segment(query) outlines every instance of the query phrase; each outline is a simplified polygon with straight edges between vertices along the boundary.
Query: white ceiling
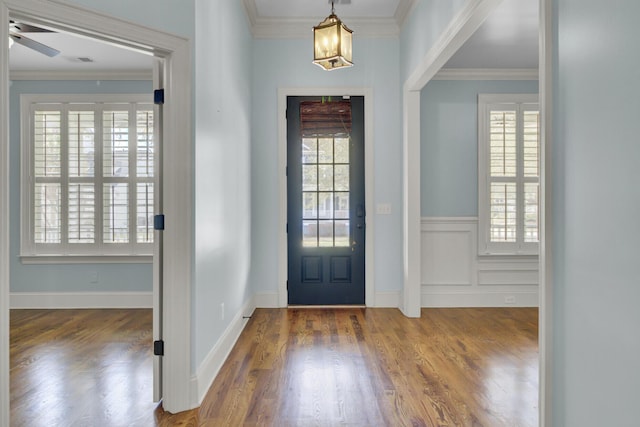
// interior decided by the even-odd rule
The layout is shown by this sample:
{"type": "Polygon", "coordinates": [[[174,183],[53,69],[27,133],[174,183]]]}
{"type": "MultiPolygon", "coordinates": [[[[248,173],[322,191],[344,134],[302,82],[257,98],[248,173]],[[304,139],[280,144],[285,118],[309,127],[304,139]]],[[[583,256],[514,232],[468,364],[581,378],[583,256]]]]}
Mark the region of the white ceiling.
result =
{"type": "MultiPolygon", "coordinates": [[[[506,68],[537,68],[538,54],[538,0],[504,0],[479,29],[451,59],[444,68],[471,68],[475,69],[506,68]]],[[[64,33],[27,33],[24,35],[61,51],[57,57],[51,58],[15,43],[10,51],[10,70],[15,71],[30,71],[43,70],[80,72],[85,71],[110,71],[131,72],[150,71],[153,59],[149,56],[96,41],[64,33]],[[92,58],[93,62],[81,62],[78,57],[92,58]]],[[[310,37],[310,26],[320,21],[330,13],[331,8],[330,1],[320,0],[243,0],[255,37],[301,37],[300,31],[304,30],[303,37],[310,37]]],[[[384,36],[396,36],[407,15],[418,0],[340,0],[335,3],[336,14],[355,32],[355,38],[360,34],[367,37],[374,28],[381,28],[384,36]]]]}
{"type": "Polygon", "coordinates": [[[10,70],[15,71],[29,71],[40,70],[63,71],[149,71],[152,66],[152,57],[141,53],[78,36],[64,33],[23,33],[24,36],[61,51],[60,55],[49,57],[17,43],[13,44],[10,50],[10,70]],[[83,62],[77,58],[90,58],[94,62],[83,62]]]}
{"type": "Polygon", "coordinates": [[[469,68],[486,69],[497,68],[508,69],[512,68],[531,69],[538,69],[539,7],[539,0],[504,0],[492,13],[475,33],[458,51],[443,68],[469,68]]]}

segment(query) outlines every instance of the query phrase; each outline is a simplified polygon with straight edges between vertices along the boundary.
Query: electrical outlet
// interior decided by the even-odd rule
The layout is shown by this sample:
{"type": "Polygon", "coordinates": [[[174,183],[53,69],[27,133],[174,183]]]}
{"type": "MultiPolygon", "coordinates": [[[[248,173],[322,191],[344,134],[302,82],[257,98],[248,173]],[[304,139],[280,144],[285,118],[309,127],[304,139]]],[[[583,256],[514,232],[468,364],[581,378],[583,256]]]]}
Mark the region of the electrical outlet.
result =
{"type": "Polygon", "coordinates": [[[220,305],[221,316],[221,320],[224,320],[225,318],[225,305],[226,304],[222,303],[220,305]]]}
{"type": "Polygon", "coordinates": [[[516,297],[514,296],[506,296],[505,299],[505,303],[508,304],[515,304],[516,302],[516,297]]]}

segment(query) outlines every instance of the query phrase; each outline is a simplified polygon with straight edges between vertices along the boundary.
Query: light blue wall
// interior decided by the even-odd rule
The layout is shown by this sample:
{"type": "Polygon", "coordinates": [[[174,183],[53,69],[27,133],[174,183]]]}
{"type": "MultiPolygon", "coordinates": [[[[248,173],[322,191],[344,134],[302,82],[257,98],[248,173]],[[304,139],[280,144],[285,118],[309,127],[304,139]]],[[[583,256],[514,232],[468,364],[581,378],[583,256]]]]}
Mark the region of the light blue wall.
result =
{"type": "Polygon", "coordinates": [[[618,0],[611,2],[596,0],[556,0],[554,16],[556,27],[554,42],[554,125],[553,154],[554,288],[555,300],[553,329],[555,350],[553,376],[554,426],[579,427],[618,426],[630,427],[639,425],[640,347],[640,158],[640,78],[639,26],[640,4],[637,0],[618,0]]]}
{"type": "Polygon", "coordinates": [[[135,81],[12,81],[10,88],[10,154],[11,168],[10,172],[11,188],[10,198],[11,214],[11,232],[10,245],[11,261],[10,268],[12,292],[98,292],[139,291],[151,292],[152,288],[152,264],[93,264],[71,265],[23,265],[19,260],[20,237],[20,94],[75,93],[152,93],[151,82],[135,81]],[[95,271],[98,275],[98,283],[91,283],[91,276],[95,271]]]}
{"type": "Polygon", "coordinates": [[[421,214],[428,217],[455,216],[477,216],[478,203],[477,156],[477,98],[479,93],[538,93],[538,81],[457,81],[431,80],[421,92],[421,214]]]}
{"type": "Polygon", "coordinates": [[[401,58],[400,73],[403,83],[408,78],[437,40],[456,14],[460,11],[466,2],[471,0],[417,0],[416,6],[405,22],[401,34],[401,58]]]}
{"type": "Polygon", "coordinates": [[[278,241],[278,209],[279,197],[278,176],[285,171],[278,171],[277,88],[310,87],[365,87],[373,89],[374,176],[375,188],[374,203],[391,203],[392,215],[375,217],[375,285],[377,291],[399,290],[402,282],[402,230],[401,225],[402,203],[402,144],[400,124],[401,112],[399,90],[399,52],[398,39],[364,39],[355,37],[354,42],[354,67],[327,72],[312,64],[312,40],[254,40],[253,106],[252,155],[252,269],[251,280],[256,293],[277,293],[278,241]]]}
{"type": "Polygon", "coordinates": [[[251,118],[252,42],[241,1],[235,0],[197,0],[196,5],[196,78],[195,109],[196,129],[196,184],[195,197],[196,219],[195,284],[193,292],[193,330],[194,336],[193,369],[197,368],[218,341],[235,316],[239,314],[242,307],[251,297],[248,281],[250,258],[251,215],[250,184],[251,118]],[[223,321],[220,306],[225,303],[225,317],[223,321]]]}

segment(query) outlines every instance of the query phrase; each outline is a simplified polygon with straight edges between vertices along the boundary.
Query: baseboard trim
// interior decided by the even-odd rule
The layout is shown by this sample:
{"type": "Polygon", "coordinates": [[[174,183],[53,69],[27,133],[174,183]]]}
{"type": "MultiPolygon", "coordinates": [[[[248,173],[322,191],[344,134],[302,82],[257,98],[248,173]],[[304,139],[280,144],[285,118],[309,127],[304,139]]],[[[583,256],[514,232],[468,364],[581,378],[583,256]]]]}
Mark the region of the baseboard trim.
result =
{"type": "Polygon", "coordinates": [[[375,307],[382,308],[399,308],[401,299],[400,296],[401,295],[400,291],[392,291],[388,292],[377,292],[375,296],[375,307]]]}
{"type": "Polygon", "coordinates": [[[198,368],[196,374],[191,378],[192,396],[195,396],[196,401],[193,406],[200,406],[209,389],[241,334],[248,320],[255,309],[255,296],[247,301],[234,317],[219,340],[207,355],[198,368]]]}
{"type": "Polygon", "coordinates": [[[10,309],[74,309],[97,308],[152,308],[153,304],[153,292],[58,292],[54,293],[32,292],[12,292],[10,295],[10,309]]]}
{"type": "Polygon", "coordinates": [[[539,296],[537,291],[523,291],[511,292],[507,291],[477,292],[436,292],[423,289],[421,296],[421,306],[425,308],[446,308],[469,307],[539,307],[539,296]],[[514,301],[508,303],[505,301],[514,301]]]}
{"type": "Polygon", "coordinates": [[[255,308],[280,308],[278,294],[276,293],[255,293],[254,297],[255,308]]]}
{"type": "MultiPolygon", "coordinates": [[[[390,308],[398,308],[400,300],[400,291],[392,291],[388,292],[375,292],[375,304],[371,307],[390,308]]],[[[258,308],[280,308],[278,301],[278,293],[257,293],[254,295],[255,307],[258,308]]]]}

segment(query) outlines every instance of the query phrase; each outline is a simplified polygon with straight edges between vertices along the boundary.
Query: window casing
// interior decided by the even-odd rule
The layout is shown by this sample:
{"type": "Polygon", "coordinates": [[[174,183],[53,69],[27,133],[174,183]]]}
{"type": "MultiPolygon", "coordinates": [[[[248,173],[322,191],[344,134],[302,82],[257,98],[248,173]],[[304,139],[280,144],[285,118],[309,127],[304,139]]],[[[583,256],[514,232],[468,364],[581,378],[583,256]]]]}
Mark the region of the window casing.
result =
{"type": "Polygon", "coordinates": [[[21,257],[58,256],[80,257],[125,256],[147,256],[153,253],[154,177],[154,107],[150,95],[23,95],[21,99],[22,155],[21,185],[22,189],[21,257]]]}
{"type": "Polygon", "coordinates": [[[537,94],[480,94],[478,100],[478,119],[479,225],[479,255],[538,255],[539,241],[540,118],[537,94]]]}

